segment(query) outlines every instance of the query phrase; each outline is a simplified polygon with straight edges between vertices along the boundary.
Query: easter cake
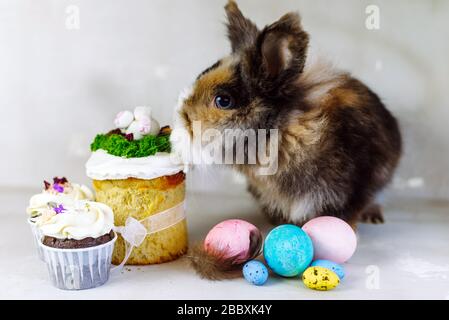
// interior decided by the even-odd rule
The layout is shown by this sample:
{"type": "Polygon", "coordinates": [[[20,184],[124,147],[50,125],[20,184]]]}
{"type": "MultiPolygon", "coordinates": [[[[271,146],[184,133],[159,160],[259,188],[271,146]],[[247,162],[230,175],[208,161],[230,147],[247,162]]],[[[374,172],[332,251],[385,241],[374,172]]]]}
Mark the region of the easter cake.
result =
{"type": "Polygon", "coordinates": [[[159,220],[165,220],[155,231],[147,233],[144,239],[129,252],[129,245],[120,234],[117,240],[112,260],[114,264],[119,264],[126,260],[126,264],[136,265],[155,264],[174,260],[186,252],[188,244],[186,220],[184,214],[185,182],[184,165],[170,153],[171,149],[169,138],[171,131],[169,127],[160,128],[159,124],[151,115],[151,109],[147,107],[137,107],[134,112],[126,111],[120,112],[115,119],[115,129],[106,134],[98,134],[91,145],[92,154],[86,165],[86,173],[93,181],[93,186],[96,192],[97,200],[110,206],[114,212],[116,226],[127,226],[130,217],[140,222],[143,226],[158,225],[159,220]]]}

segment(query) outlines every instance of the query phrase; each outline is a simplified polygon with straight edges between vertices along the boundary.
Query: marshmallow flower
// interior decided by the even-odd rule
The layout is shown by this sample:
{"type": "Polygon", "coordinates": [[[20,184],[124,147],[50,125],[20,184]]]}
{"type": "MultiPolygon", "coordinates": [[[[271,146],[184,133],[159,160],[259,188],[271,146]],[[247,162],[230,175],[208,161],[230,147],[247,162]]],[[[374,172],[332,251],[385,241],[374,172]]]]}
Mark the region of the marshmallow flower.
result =
{"type": "Polygon", "coordinates": [[[132,112],[128,111],[123,111],[118,113],[114,121],[115,127],[121,129],[125,129],[133,122],[134,118],[134,116],[132,112]]]}
{"type": "Polygon", "coordinates": [[[137,140],[141,139],[144,135],[148,135],[150,131],[151,120],[145,118],[139,121],[134,120],[126,130],[126,134],[130,134],[132,133],[135,140],[137,140]]]}
{"type": "Polygon", "coordinates": [[[151,107],[140,106],[135,108],[134,113],[130,111],[123,111],[118,114],[115,120],[115,126],[120,129],[127,134],[133,134],[134,139],[138,140],[142,138],[147,135],[157,135],[160,130],[160,125],[156,120],[151,117],[151,107]]]}
{"type": "Polygon", "coordinates": [[[160,132],[161,128],[160,125],[157,120],[156,120],[152,118],[151,119],[151,125],[150,134],[155,135],[156,135],[160,132]]]}
{"type": "Polygon", "coordinates": [[[139,106],[135,108],[134,113],[134,118],[135,120],[150,119],[151,117],[151,108],[149,107],[143,106],[139,106]]]}

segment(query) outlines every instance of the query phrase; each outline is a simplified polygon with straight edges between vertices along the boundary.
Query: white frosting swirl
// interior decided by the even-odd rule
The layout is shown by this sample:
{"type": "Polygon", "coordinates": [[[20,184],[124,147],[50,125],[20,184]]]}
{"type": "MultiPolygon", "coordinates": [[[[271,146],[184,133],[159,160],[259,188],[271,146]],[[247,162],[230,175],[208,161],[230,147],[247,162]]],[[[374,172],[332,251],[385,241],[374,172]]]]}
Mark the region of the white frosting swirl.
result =
{"type": "Polygon", "coordinates": [[[49,203],[65,204],[69,205],[78,200],[94,200],[94,196],[93,193],[87,186],[74,183],[66,183],[64,186],[64,191],[60,193],[52,189],[44,190],[39,194],[32,196],[29,202],[29,206],[27,207],[26,211],[32,220],[34,221],[40,216],[44,213],[48,213],[48,210],[53,211],[49,203]]]}
{"type": "Polygon", "coordinates": [[[94,195],[93,193],[87,186],[74,183],[70,183],[68,187],[65,188],[65,194],[69,197],[73,198],[75,200],[90,200],[90,201],[94,200],[94,195]]]}
{"type": "Polygon", "coordinates": [[[114,217],[112,209],[106,205],[98,202],[86,201],[74,201],[72,205],[66,205],[63,212],[55,215],[46,220],[42,219],[38,220],[37,225],[43,235],[54,237],[60,239],[70,239],[81,240],[89,237],[96,238],[109,233],[113,229],[114,223],[114,217]]]}
{"type": "Polygon", "coordinates": [[[164,152],[158,153],[156,155],[139,158],[125,158],[112,155],[103,150],[94,151],[86,164],[86,170],[87,176],[95,180],[117,180],[130,178],[145,179],[152,179],[163,176],[176,174],[184,169],[182,162],[176,155],[164,152]]]}

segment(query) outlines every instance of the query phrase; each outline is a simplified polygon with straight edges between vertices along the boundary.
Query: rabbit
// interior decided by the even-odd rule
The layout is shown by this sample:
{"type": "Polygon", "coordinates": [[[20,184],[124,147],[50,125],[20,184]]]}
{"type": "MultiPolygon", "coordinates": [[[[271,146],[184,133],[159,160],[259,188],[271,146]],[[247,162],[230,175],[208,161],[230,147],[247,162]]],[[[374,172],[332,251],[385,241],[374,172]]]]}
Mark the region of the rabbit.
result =
{"type": "MultiPolygon", "coordinates": [[[[383,223],[382,209],[375,201],[375,197],[391,180],[401,156],[402,144],[398,122],[372,90],[348,73],[336,69],[315,59],[308,59],[309,34],[302,28],[299,13],[286,13],[277,21],[259,30],[255,23],[243,16],[235,1],[229,1],[225,7],[227,18],[227,30],[232,52],[202,72],[180,102],[176,112],[175,128],[182,128],[192,138],[194,121],[200,121],[203,131],[212,128],[222,132],[227,129],[277,129],[278,134],[277,171],[272,175],[258,175],[259,163],[230,164],[233,168],[245,176],[248,184],[248,189],[273,224],[289,223],[301,226],[311,218],[324,215],[339,217],[354,226],[359,222],[383,223]]],[[[172,146],[178,151],[187,148],[186,143],[179,143],[172,146]]]]}

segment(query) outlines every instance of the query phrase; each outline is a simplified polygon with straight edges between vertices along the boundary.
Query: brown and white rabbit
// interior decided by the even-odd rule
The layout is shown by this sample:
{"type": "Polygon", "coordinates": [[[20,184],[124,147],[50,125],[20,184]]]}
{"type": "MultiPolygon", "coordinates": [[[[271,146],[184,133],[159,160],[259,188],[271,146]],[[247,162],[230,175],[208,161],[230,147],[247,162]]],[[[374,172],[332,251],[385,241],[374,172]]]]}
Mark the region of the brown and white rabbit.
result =
{"type": "MultiPolygon", "coordinates": [[[[234,164],[235,169],[246,175],[249,190],[261,205],[263,211],[276,223],[291,223],[300,225],[314,216],[329,215],[340,217],[353,225],[358,221],[383,222],[382,213],[374,201],[375,196],[391,179],[401,155],[401,137],[397,121],[385,107],[377,95],[361,82],[349,74],[318,63],[309,63],[307,57],[309,36],[302,28],[299,15],[295,13],[288,13],[272,24],[260,30],[251,21],[244,17],[234,1],[229,1],[225,8],[228,20],[227,27],[232,53],[205,70],[199,75],[190,92],[181,102],[178,112],[179,121],[189,135],[193,133],[192,124],[200,120],[203,130],[213,128],[222,132],[226,129],[278,129],[278,169],[273,175],[257,175],[258,164],[234,164]]],[[[175,148],[186,148],[185,144],[175,144],[175,148]]]]}

